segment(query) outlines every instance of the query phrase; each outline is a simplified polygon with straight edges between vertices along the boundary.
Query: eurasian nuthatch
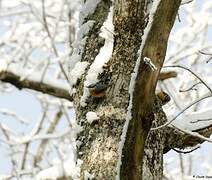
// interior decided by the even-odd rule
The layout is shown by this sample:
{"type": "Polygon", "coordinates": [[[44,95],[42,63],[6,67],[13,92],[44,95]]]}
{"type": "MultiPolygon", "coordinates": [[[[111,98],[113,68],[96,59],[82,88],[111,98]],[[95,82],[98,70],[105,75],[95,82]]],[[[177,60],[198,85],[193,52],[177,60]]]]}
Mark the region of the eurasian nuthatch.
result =
{"type": "Polygon", "coordinates": [[[100,98],[105,96],[106,91],[108,87],[108,85],[98,82],[99,83],[93,84],[92,84],[86,87],[89,89],[90,93],[91,96],[96,98],[100,98]]]}

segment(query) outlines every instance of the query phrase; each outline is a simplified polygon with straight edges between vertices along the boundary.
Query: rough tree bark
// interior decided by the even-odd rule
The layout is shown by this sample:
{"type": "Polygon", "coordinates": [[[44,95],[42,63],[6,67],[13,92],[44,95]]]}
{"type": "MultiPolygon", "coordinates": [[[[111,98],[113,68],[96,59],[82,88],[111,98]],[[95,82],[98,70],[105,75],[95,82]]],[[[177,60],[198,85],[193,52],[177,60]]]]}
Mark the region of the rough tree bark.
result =
{"type": "MultiPolygon", "coordinates": [[[[117,164],[119,156],[118,149],[123,127],[126,120],[126,116],[130,98],[129,91],[130,80],[133,72],[136,61],[139,56],[138,51],[141,45],[144,32],[149,20],[149,9],[151,8],[152,0],[116,0],[114,4],[107,0],[101,0],[98,4],[94,12],[90,14],[84,19],[84,23],[93,20],[94,22],[93,26],[87,35],[87,39],[82,57],[82,61],[88,61],[90,64],[85,73],[77,83],[76,87],[77,91],[71,98],[68,90],[61,87],[53,87],[47,83],[34,81],[33,79],[29,79],[22,80],[18,74],[5,70],[0,70],[0,80],[11,84],[20,89],[27,88],[65,99],[74,100],[79,124],[83,127],[83,131],[79,135],[78,139],[80,143],[78,149],[79,158],[83,160],[81,174],[81,179],[84,179],[84,175],[88,172],[94,175],[94,179],[106,180],[115,179],[117,172],[117,164]],[[84,82],[87,73],[95,58],[104,44],[104,39],[99,36],[100,29],[108,15],[109,10],[112,5],[114,6],[114,15],[113,19],[114,29],[114,44],[112,56],[108,63],[104,65],[104,70],[99,76],[99,80],[109,83],[106,96],[101,99],[89,98],[85,107],[81,106],[80,99],[83,93],[84,82]],[[86,112],[93,111],[97,113],[99,119],[90,123],[86,121],[86,112]]],[[[141,60],[132,101],[132,119],[130,120],[125,143],[122,152],[122,162],[120,179],[140,179],[149,180],[162,179],[163,167],[163,154],[174,148],[184,149],[189,146],[194,146],[203,142],[203,140],[183,133],[170,127],[166,127],[151,132],[150,127],[158,126],[167,121],[166,116],[162,109],[162,102],[155,94],[155,87],[158,79],[163,80],[170,77],[175,77],[177,73],[161,74],[159,77],[159,72],[164,60],[169,33],[172,27],[180,4],[180,0],[161,0],[155,13],[151,27],[143,48],[140,55],[141,60]],[[153,72],[148,65],[143,62],[144,57],[149,57],[158,69],[153,72]]],[[[212,132],[212,125],[195,131],[201,134],[208,137],[212,132]]],[[[66,179],[65,177],[60,179],[66,179]]]]}
{"type": "MultiPolygon", "coordinates": [[[[86,72],[79,82],[74,99],[77,111],[77,118],[83,130],[79,135],[78,139],[81,143],[79,150],[79,158],[83,160],[81,175],[81,179],[85,178],[83,173],[88,172],[94,175],[95,179],[115,179],[117,172],[118,148],[122,131],[126,118],[127,108],[129,104],[129,86],[134,67],[139,55],[138,52],[142,42],[142,36],[149,20],[149,10],[152,4],[151,0],[126,0],[120,1],[116,0],[114,4],[114,14],[113,18],[114,30],[114,45],[112,57],[105,66],[103,72],[99,76],[99,81],[109,81],[110,86],[105,97],[101,99],[95,99],[90,97],[85,108],[80,105],[80,98],[83,93],[83,89],[86,72]],[[96,112],[100,119],[90,124],[86,120],[86,112],[91,111],[96,112]]],[[[120,171],[120,179],[162,179],[162,161],[165,139],[163,132],[157,131],[149,133],[152,122],[155,118],[154,124],[160,124],[167,120],[161,108],[161,104],[155,100],[155,89],[159,72],[164,60],[167,44],[169,34],[172,27],[180,4],[180,0],[161,0],[153,18],[152,26],[141,54],[141,61],[135,87],[132,111],[132,118],[129,124],[125,143],[122,155],[122,165],[120,171]],[[158,69],[154,71],[143,61],[144,56],[150,58],[158,69]],[[144,160],[144,170],[142,174],[142,163],[144,160]],[[146,140],[148,135],[148,142],[146,140]]],[[[85,23],[90,20],[96,20],[89,34],[86,42],[82,59],[92,63],[100,49],[105,43],[98,35],[101,26],[106,18],[112,4],[109,0],[104,0],[99,3],[93,14],[87,17],[85,23]]]]}

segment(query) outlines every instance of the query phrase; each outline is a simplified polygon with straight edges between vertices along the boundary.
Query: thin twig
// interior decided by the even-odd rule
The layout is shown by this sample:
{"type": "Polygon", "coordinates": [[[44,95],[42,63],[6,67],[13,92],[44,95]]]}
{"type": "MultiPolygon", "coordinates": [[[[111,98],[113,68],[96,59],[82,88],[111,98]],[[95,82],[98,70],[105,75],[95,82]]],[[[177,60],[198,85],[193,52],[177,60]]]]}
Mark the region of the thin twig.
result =
{"type": "MultiPolygon", "coordinates": [[[[15,159],[14,157],[13,159],[13,155],[9,157],[11,157],[12,170],[13,168],[14,172],[16,175],[18,177],[17,162],[15,159]]],[[[0,128],[2,132],[6,139],[5,141],[10,141],[10,137],[6,130],[4,129],[1,123],[0,124],[0,128]]],[[[12,154],[13,154],[14,151],[12,145],[8,144],[10,148],[8,149],[10,149],[12,154]]]]}
{"type": "Polygon", "coordinates": [[[65,131],[58,133],[60,132],[53,134],[44,134],[36,135],[32,137],[20,137],[20,139],[18,139],[14,141],[14,140],[12,141],[8,140],[0,139],[1,142],[11,146],[15,146],[25,144],[29,142],[41,140],[50,139],[58,139],[63,137],[67,135],[71,132],[71,129],[66,129],[68,130],[63,130],[65,131]]]}
{"type": "Polygon", "coordinates": [[[212,118],[209,118],[205,119],[201,119],[194,121],[190,121],[190,123],[194,123],[201,122],[208,121],[212,120],[212,118]]]}
{"type": "Polygon", "coordinates": [[[208,53],[201,51],[199,51],[199,53],[204,55],[208,55],[212,56],[212,53],[208,53]]]}
{"type": "Polygon", "coordinates": [[[184,180],[184,166],[182,154],[177,154],[179,155],[180,167],[181,175],[181,179],[184,180]]]}
{"type": "MultiPolygon", "coordinates": [[[[35,165],[42,160],[42,156],[44,152],[45,148],[45,147],[47,144],[48,140],[46,139],[44,140],[43,140],[40,144],[37,149],[37,152],[33,161],[34,161],[33,164],[35,165]]],[[[46,133],[51,134],[49,133],[53,133],[63,113],[62,114],[61,108],[55,115],[53,120],[49,126],[46,133]]]]}
{"type": "Polygon", "coordinates": [[[185,0],[187,1],[182,1],[181,4],[182,5],[188,4],[192,2],[194,0],[185,0]]]}
{"type": "MultiPolygon", "coordinates": [[[[46,106],[45,108],[44,106],[44,111],[41,118],[35,126],[33,130],[31,131],[30,136],[33,136],[39,133],[41,129],[43,123],[47,114],[48,106],[46,106]]],[[[26,159],[27,161],[28,150],[30,143],[31,142],[27,142],[25,145],[22,159],[21,164],[21,169],[24,169],[25,167],[26,159]]]]}
{"type": "Polygon", "coordinates": [[[206,62],[207,63],[209,63],[212,59],[212,53],[208,53],[201,51],[198,52],[204,55],[211,56],[206,62]]]}
{"type": "MultiPolygon", "coordinates": [[[[192,166],[193,168],[192,164],[193,166],[192,161],[193,163],[192,159],[192,155],[189,155],[189,160],[188,173],[189,177],[190,176],[192,172],[192,166]]],[[[200,147],[200,146],[199,145],[199,147],[200,147]]]]}
{"type": "Polygon", "coordinates": [[[206,94],[206,95],[196,100],[190,104],[175,116],[174,118],[162,125],[154,128],[151,128],[151,130],[156,130],[160,129],[169,125],[174,121],[178,118],[176,117],[178,117],[188,109],[194,105],[207,98],[212,97],[212,94],[206,94]]]}
{"type": "MultiPolygon", "coordinates": [[[[45,6],[44,0],[42,0],[42,12],[43,20],[44,24],[43,22],[44,28],[45,28],[49,38],[50,39],[52,48],[57,58],[58,56],[59,58],[59,54],[56,47],[54,43],[54,40],[50,32],[47,21],[46,17],[45,6]]],[[[64,68],[62,63],[61,63],[59,59],[58,58],[58,63],[61,70],[65,78],[70,86],[71,86],[71,84],[68,76],[64,68]]]]}
{"type": "Polygon", "coordinates": [[[0,112],[1,114],[5,115],[10,116],[16,119],[22,123],[25,124],[29,124],[29,121],[25,119],[22,117],[21,117],[14,112],[10,110],[2,108],[1,107],[0,112]]]}
{"type": "Polygon", "coordinates": [[[183,66],[177,65],[170,65],[166,66],[163,66],[163,68],[180,68],[184,69],[188,71],[192,74],[198,79],[203,83],[201,84],[204,84],[211,93],[212,95],[212,89],[206,84],[208,83],[203,82],[205,81],[201,79],[203,78],[201,78],[195,73],[191,70],[190,69],[183,66]]]}
{"type": "Polygon", "coordinates": [[[193,88],[202,82],[197,82],[199,83],[196,83],[187,89],[183,90],[179,90],[179,92],[186,92],[192,90],[198,90],[193,88]]]}
{"type": "Polygon", "coordinates": [[[177,152],[177,153],[188,154],[200,148],[200,146],[198,146],[190,150],[186,151],[179,150],[175,148],[173,148],[171,149],[177,152]]]}

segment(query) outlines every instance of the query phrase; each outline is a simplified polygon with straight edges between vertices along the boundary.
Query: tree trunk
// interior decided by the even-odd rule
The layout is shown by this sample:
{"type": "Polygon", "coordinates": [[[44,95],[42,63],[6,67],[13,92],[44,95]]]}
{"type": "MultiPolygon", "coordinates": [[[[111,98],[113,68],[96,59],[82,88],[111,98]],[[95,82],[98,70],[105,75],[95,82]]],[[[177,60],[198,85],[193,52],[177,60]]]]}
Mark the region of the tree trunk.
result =
{"type": "Polygon", "coordinates": [[[172,27],[178,9],[180,4],[180,0],[161,0],[155,12],[149,33],[145,43],[142,37],[149,22],[149,15],[152,4],[151,0],[127,0],[117,1],[113,4],[107,0],[101,0],[97,6],[94,12],[85,18],[85,23],[91,20],[95,21],[92,28],[87,35],[88,37],[83,51],[82,61],[88,61],[90,65],[76,87],[78,91],[74,96],[78,122],[82,126],[83,130],[79,133],[78,139],[80,143],[78,150],[79,157],[82,161],[81,170],[81,179],[90,174],[96,179],[106,180],[118,178],[117,173],[120,173],[120,179],[162,179],[163,161],[163,151],[165,142],[165,138],[162,131],[153,131],[149,133],[151,127],[152,121],[158,125],[167,120],[162,110],[161,105],[155,98],[155,89],[159,72],[164,60],[169,33],[172,27]],[[106,95],[102,98],[95,98],[90,96],[86,101],[86,106],[80,102],[86,87],[85,83],[89,69],[94,62],[97,55],[101,50],[105,42],[99,35],[100,29],[107,17],[111,6],[113,6],[113,14],[114,33],[110,32],[114,37],[112,56],[106,64],[104,64],[103,70],[98,76],[99,81],[108,85],[106,95]],[[120,149],[120,141],[124,125],[126,126],[126,119],[130,110],[129,105],[132,100],[132,117],[129,122],[126,135],[123,149],[120,149]],[[130,89],[131,77],[135,67],[136,61],[141,58],[138,74],[134,88],[134,93],[130,95],[130,89]],[[99,118],[90,123],[86,119],[86,114],[90,111],[95,112],[99,118]],[[157,70],[153,70],[143,60],[144,57],[151,58],[152,62],[157,66],[157,70]],[[142,50],[141,43],[144,43],[142,50]],[[139,49],[141,50],[139,55],[139,49]]]}

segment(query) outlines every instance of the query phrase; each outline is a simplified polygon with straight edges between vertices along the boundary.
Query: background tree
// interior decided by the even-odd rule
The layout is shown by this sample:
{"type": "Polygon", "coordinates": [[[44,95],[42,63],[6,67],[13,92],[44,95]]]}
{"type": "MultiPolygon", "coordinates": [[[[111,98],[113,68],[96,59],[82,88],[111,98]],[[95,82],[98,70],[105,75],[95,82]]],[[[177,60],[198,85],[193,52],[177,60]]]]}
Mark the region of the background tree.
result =
{"type": "MultiPolygon", "coordinates": [[[[209,138],[211,131],[211,108],[206,109],[209,103],[212,91],[210,87],[210,55],[211,47],[207,42],[205,37],[211,25],[209,11],[211,3],[207,3],[202,7],[206,21],[201,21],[192,15],[192,5],[184,9],[188,14],[188,20],[190,31],[181,30],[177,42],[172,44],[166,60],[167,64],[164,68],[164,72],[159,75],[165,57],[169,34],[177,15],[180,4],[186,6],[190,1],[171,0],[149,1],[98,1],[88,0],[84,2],[54,1],[42,1],[36,2],[16,1],[11,4],[3,0],[1,15],[5,29],[2,30],[0,78],[2,82],[9,82],[19,89],[26,88],[36,90],[35,96],[39,101],[43,109],[41,116],[36,122],[30,123],[12,111],[2,108],[1,113],[11,116],[21,122],[21,128],[14,131],[3,121],[0,126],[2,135],[1,142],[11,153],[12,172],[6,178],[27,176],[42,179],[54,179],[61,178],[86,179],[90,178],[107,179],[162,179],[163,165],[163,154],[172,149],[182,149],[196,145],[205,141],[212,142],[209,138]],[[157,91],[166,90],[172,98],[173,109],[165,106],[166,114],[163,112],[162,105],[164,105],[163,96],[155,94],[156,84],[159,79],[157,91]],[[88,86],[98,83],[98,87],[107,87],[105,96],[100,98],[91,96],[88,86]],[[190,73],[183,83],[181,77],[185,73],[190,73]],[[206,81],[198,75],[203,70],[206,81]],[[72,105],[76,111],[76,120],[72,120],[74,114],[72,105]],[[57,99],[36,92],[48,94],[59,98],[57,99]],[[57,157],[53,166],[51,162],[52,157],[57,157]],[[187,103],[182,104],[180,97],[187,103]],[[197,38],[196,33],[202,34],[197,38]],[[181,96],[176,89],[180,89],[181,96]],[[23,131],[23,127],[29,128],[23,131]],[[181,44],[182,38],[185,42],[181,44]],[[198,68],[201,63],[202,68],[198,68]]],[[[11,86],[1,83],[2,93],[11,93],[11,86]]]]}

